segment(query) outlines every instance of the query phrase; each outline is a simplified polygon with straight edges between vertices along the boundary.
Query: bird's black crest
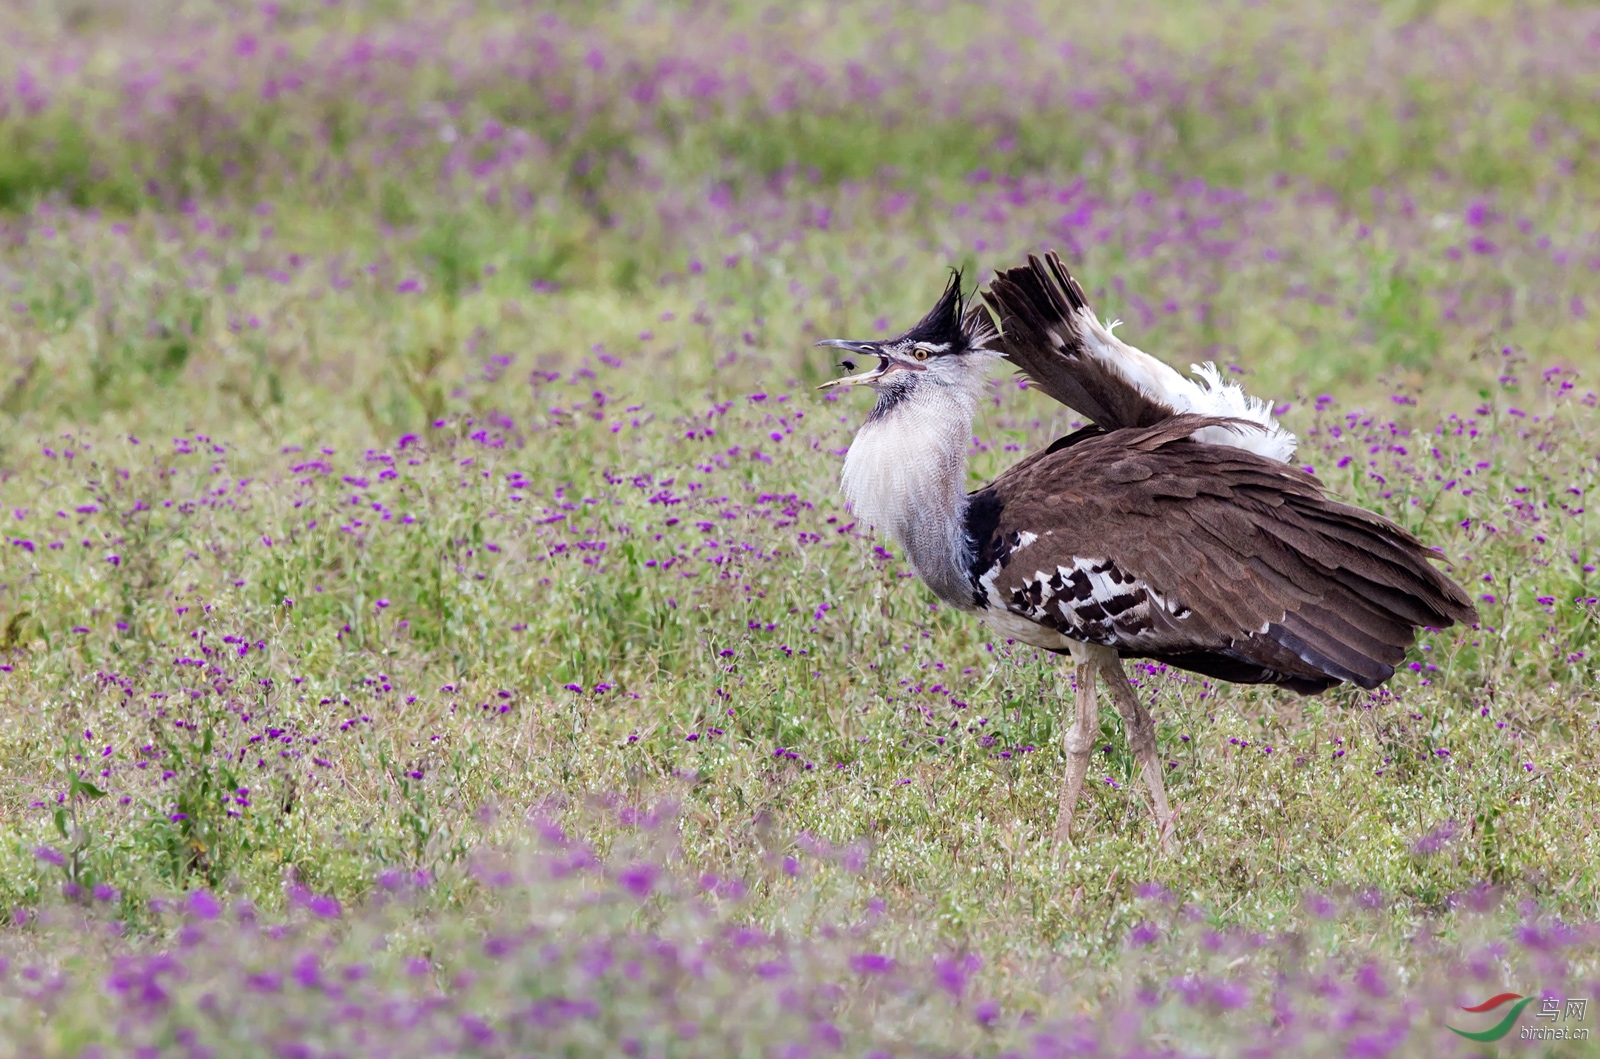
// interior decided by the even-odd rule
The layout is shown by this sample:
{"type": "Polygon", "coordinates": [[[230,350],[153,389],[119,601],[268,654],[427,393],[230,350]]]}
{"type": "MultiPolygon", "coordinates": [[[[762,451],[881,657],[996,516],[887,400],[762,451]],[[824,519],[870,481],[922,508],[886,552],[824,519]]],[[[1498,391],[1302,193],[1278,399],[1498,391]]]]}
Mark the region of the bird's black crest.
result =
{"type": "Polygon", "coordinates": [[[964,303],[961,292],[963,275],[959,269],[952,268],[949,281],[939,300],[923,319],[907,332],[904,337],[912,341],[936,344],[949,343],[949,352],[956,353],[961,352],[966,348],[967,342],[962,327],[964,303]]]}

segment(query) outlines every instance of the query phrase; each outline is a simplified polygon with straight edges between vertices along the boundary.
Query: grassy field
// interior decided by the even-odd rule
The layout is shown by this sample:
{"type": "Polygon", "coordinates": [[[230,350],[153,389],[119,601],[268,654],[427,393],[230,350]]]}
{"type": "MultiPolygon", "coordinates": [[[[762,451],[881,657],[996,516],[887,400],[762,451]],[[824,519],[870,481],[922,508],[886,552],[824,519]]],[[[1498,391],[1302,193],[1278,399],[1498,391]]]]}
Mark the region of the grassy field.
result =
{"type": "MultiPolygon", "coordinates": [[[[294,0],[262,5],[13,0],[0,10],[0,903],[0,1056],[901,1056],[1593,1054],[1581,1041],[1517,1043],[1521,1028],[1594,1029],[1600,1014],[1522,1019],[1500,1046],[1464,1039],[1505,1015],[1460,1012],[1501,991],[1600,1003],[1600,541],[1587,502],[1600,474],[1600,8],[1550,3],[1243,4],[616,4],[294,0]],[[972,283],[1050,246],[1061,251],[1124,338],[1181,366],[1212,359],[1270,398],[1331,491],[1390,515],[1438,547],[1478,601],[1481,625],[1427,635],[1389,687],[1301,698],[1139,665],[1180,813],[1178,854],[1163,857],[1111,710],[1080,813],[1085,833],[1061,859],[1051,849],[1067,669],[937,606],[894,549],[854,522],[837,497],[837,470],[867,400],[813,392],[836,369],[816,338],[886,335],[914,321],[958,264],[972,283]]],[[[972,444],[974,485],[1077,424],[1068,411],[998,375],[972,444]]]]}

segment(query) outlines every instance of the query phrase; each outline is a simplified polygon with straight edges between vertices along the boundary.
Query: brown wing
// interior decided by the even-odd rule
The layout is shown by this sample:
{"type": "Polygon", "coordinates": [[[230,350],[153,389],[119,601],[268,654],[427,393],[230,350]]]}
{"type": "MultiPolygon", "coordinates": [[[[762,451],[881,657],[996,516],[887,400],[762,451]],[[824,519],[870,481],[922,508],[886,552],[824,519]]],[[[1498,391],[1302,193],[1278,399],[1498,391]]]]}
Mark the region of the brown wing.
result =
{"type": "Polygon", "coordinates": [[[1381,516],[1327,498],[1312,475],[1242,449],[1187,441],[1188,434],[1218,420],[1180,415],[1155,428],[1088,435],[1060,449],[1027,459],[971,498],[969,529],[976,544],[975,593],[979,606],[1002,607],[1068,636],[1234,681],[1275,683],[1310,693],[1346,680],[1371,689],[1391,677],[1420,626],[1438,628],[1477,619],[1466,593],[1430,563],[1427,549],[1409,532],[1381,516]]]}
{"type": "Polygon", "coordinates": [[[984,297],[1003,333],[1000,349],[1039,389],[1106,429],[1152,426],[1175,414],[1174,409],[1135,386],[1129,380],[1087,352],[1077,312],[1088,308],[1084,292],[1053,251],[1042,260],[1029,254],[1028,264],[997,273],[984,297]]]}

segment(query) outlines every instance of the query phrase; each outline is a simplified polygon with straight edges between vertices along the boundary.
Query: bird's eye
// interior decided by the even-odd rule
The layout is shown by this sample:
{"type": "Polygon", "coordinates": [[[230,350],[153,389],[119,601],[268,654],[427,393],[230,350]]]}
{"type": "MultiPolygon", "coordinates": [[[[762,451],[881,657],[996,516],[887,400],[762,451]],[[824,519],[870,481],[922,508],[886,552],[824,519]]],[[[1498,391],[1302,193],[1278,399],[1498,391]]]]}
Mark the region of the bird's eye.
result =
{"type": "Polygon", "coordinates": [[[929,354],[927,350],[919,347],[914,350],[914,354],[917,360],[924,361],[928,358],[929,354]]]}

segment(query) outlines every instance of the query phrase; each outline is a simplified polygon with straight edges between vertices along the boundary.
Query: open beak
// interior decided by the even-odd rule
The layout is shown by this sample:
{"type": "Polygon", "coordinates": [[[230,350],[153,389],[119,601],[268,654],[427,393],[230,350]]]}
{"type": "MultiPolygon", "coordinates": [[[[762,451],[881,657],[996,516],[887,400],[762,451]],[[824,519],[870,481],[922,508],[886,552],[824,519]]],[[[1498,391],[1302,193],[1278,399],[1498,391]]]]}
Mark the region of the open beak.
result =
{"type": "MultiPolygon", "coordinates": [[[[818,390],[869,383],[882,377],[888,370],[890,360],[881,353],[879,345],[873,342],[836,339],[828,339],[817,342],[815,346],[839,348],[854,354],[877,357],[880,361],[875,367],[867,371],[834,379],[819,385],[818,390]]],[[[847,357],[840,362],[846,371],[853,371],[856,365],[853,359],[847,357]]]]}

